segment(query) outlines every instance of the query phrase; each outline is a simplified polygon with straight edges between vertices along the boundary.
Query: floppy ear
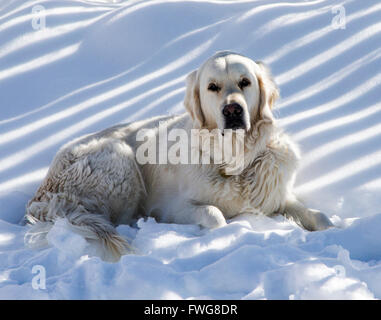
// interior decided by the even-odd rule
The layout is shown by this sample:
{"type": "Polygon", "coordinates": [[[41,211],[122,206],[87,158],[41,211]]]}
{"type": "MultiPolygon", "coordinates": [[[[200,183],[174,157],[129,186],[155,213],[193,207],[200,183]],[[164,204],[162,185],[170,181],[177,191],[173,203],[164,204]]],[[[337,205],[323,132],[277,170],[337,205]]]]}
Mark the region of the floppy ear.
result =
{"type": "Polygon", "coordinates": [[[197,79],[197,69],[189,74],[186,79],[186,92],[184,102],[185,107],[191,116],[193,120],[195,128],[202,128],[204,124],[205,119],[201,107],[199,93],[199,87],[197,79]]]}
{"type": "Polygon", "coordinates": [[[274,105],[276,100],[279,96],[279,90],[274,81],[270,71],[261,61],[256,62],[258,67],[257,78],[260,91],[259,114],[260,119],[274,121],[273,115],[271,111],[274,105]]]}

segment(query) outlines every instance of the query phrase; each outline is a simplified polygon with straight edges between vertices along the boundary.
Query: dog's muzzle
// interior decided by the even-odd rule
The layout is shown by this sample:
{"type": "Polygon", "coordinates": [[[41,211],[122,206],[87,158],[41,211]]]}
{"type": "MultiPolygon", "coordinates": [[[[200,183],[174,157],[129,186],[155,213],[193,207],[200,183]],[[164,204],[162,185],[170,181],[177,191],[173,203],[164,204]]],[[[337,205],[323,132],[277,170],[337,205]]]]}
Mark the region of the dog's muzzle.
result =
{"type": "Polygon", "coordinates": [[[244,120],[244,113],[243,108],[240,104],[236,103],[232,103],[224,106],[222,112],[224,116],[225,122],[225,129],[230,129],[234,130],[241,129],[246,129],[246,124],[244,120]]]}

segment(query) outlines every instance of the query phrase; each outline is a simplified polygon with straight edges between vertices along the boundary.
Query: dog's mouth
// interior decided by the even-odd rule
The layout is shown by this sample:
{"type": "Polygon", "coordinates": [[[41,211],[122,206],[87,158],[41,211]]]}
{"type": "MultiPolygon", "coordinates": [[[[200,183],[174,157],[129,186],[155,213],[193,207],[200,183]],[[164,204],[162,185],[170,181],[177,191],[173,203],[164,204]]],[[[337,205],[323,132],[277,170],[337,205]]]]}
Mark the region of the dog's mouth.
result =
{"type": "Polygon", "coordinates": [[[223,136],[225,135],[225,130],[231,130],[234,132],[241,129],[245,131],[245,132],[247,131],[247,127],[246,123],[242,120],[242,121],[229,122],[228,124],[225,120],[225,125],[223,130],[221,130],[222,137],[223,136]]]}
{"type": "Polygon", "coordinates": [[[224,130],[225,129],[230,129],[234,131],[240,129],[246,130],[248,128],[243,120],[238,120],[240,121],[226,121],[224,130]]]}

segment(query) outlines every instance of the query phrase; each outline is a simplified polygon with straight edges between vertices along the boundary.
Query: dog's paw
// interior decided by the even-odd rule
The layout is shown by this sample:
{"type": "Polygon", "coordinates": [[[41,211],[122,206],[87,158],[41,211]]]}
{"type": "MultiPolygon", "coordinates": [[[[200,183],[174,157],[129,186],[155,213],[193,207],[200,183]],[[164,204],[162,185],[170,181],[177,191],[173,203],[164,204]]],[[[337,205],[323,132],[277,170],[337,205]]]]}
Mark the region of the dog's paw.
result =
{"type": "Polygon", "coordinates": [[[310,231],[318,231],[325,230],[334,226],[331,222],[329,218],[323,213],[317,210],[312,209],[308,209],[305,219],[303,219],[302,223],[305,228],[310,231]]]}
{"type": "Polygon", "coordinates": [[[225,217],[224,217],[222,212],[216,207],[208,205],[203,207],[202,217],[201,220],[200,225],[203,227],[211,229],[218,228],[227,225],[227,223],[225,217]]]}

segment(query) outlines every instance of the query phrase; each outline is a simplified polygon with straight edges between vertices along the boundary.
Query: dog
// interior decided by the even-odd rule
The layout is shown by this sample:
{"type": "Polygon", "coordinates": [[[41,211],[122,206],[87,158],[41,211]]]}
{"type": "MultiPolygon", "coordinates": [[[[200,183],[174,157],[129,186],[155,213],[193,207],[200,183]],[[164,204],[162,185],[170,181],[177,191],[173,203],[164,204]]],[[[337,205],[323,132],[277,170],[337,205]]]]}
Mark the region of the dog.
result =
{"type": "MultiPolygon", "coordinates": [[[[71,228],[97,247],[97,253],[104,261],[118,261],[121,256],[133,250],[125,239],[118,234],[114,226],[121,224],[130,224],[140,217],[152,216],[160,222],[184,224],[197,224],[206,228],[216,228],[226,225],[226,220],[242,213],[259,213],[270,216],[280,214],[293,220],[308,231],[323,230],[332,226],[330,220],[321,212],[306,208],[295,196],[292,190],[300,154],[298,148],[292,141],[276,124],[272,111],[279,92],[268,68],[261,62],[256,62],[243,55],[228,51],[222,51],[215,54],[187,76],[184,105],[187,112],[177,116],[163,116],[112,127],[100,132],[87,135],[66,144],[59,150],[52,163],[45,178],[34,196],[27,204],[26,219],[32,226],[26,236],[27,245],[38,247],[47,244],[46,234],[58,218],[65,218],[71,228]],[[181,130],[187,134],[206,132],[215,132],[210,141],[214,151],[223,149],[219,139],[230,131],[233,143],[238,144],[238,132],[242,132],[243,152],[237,156],[242,162],[241,168],[231,170],[232,164],[226,155],[219,164],[215,159],[217,152],[204,152],[202,143],[196,148],[204,158],[209,158],[210,163],[167,163],[159,159],[157,144],[163,131],[181,130]],[[150,162],[138,161],[138,155],[145,157],[140,149],[149,143],[151,154],[156,161],[150,162]],[[150,133],[142,140],[142,132],[150,133]]],[[[168,151],[177,142],[172,139],[158,149],[168,151]]]]}

